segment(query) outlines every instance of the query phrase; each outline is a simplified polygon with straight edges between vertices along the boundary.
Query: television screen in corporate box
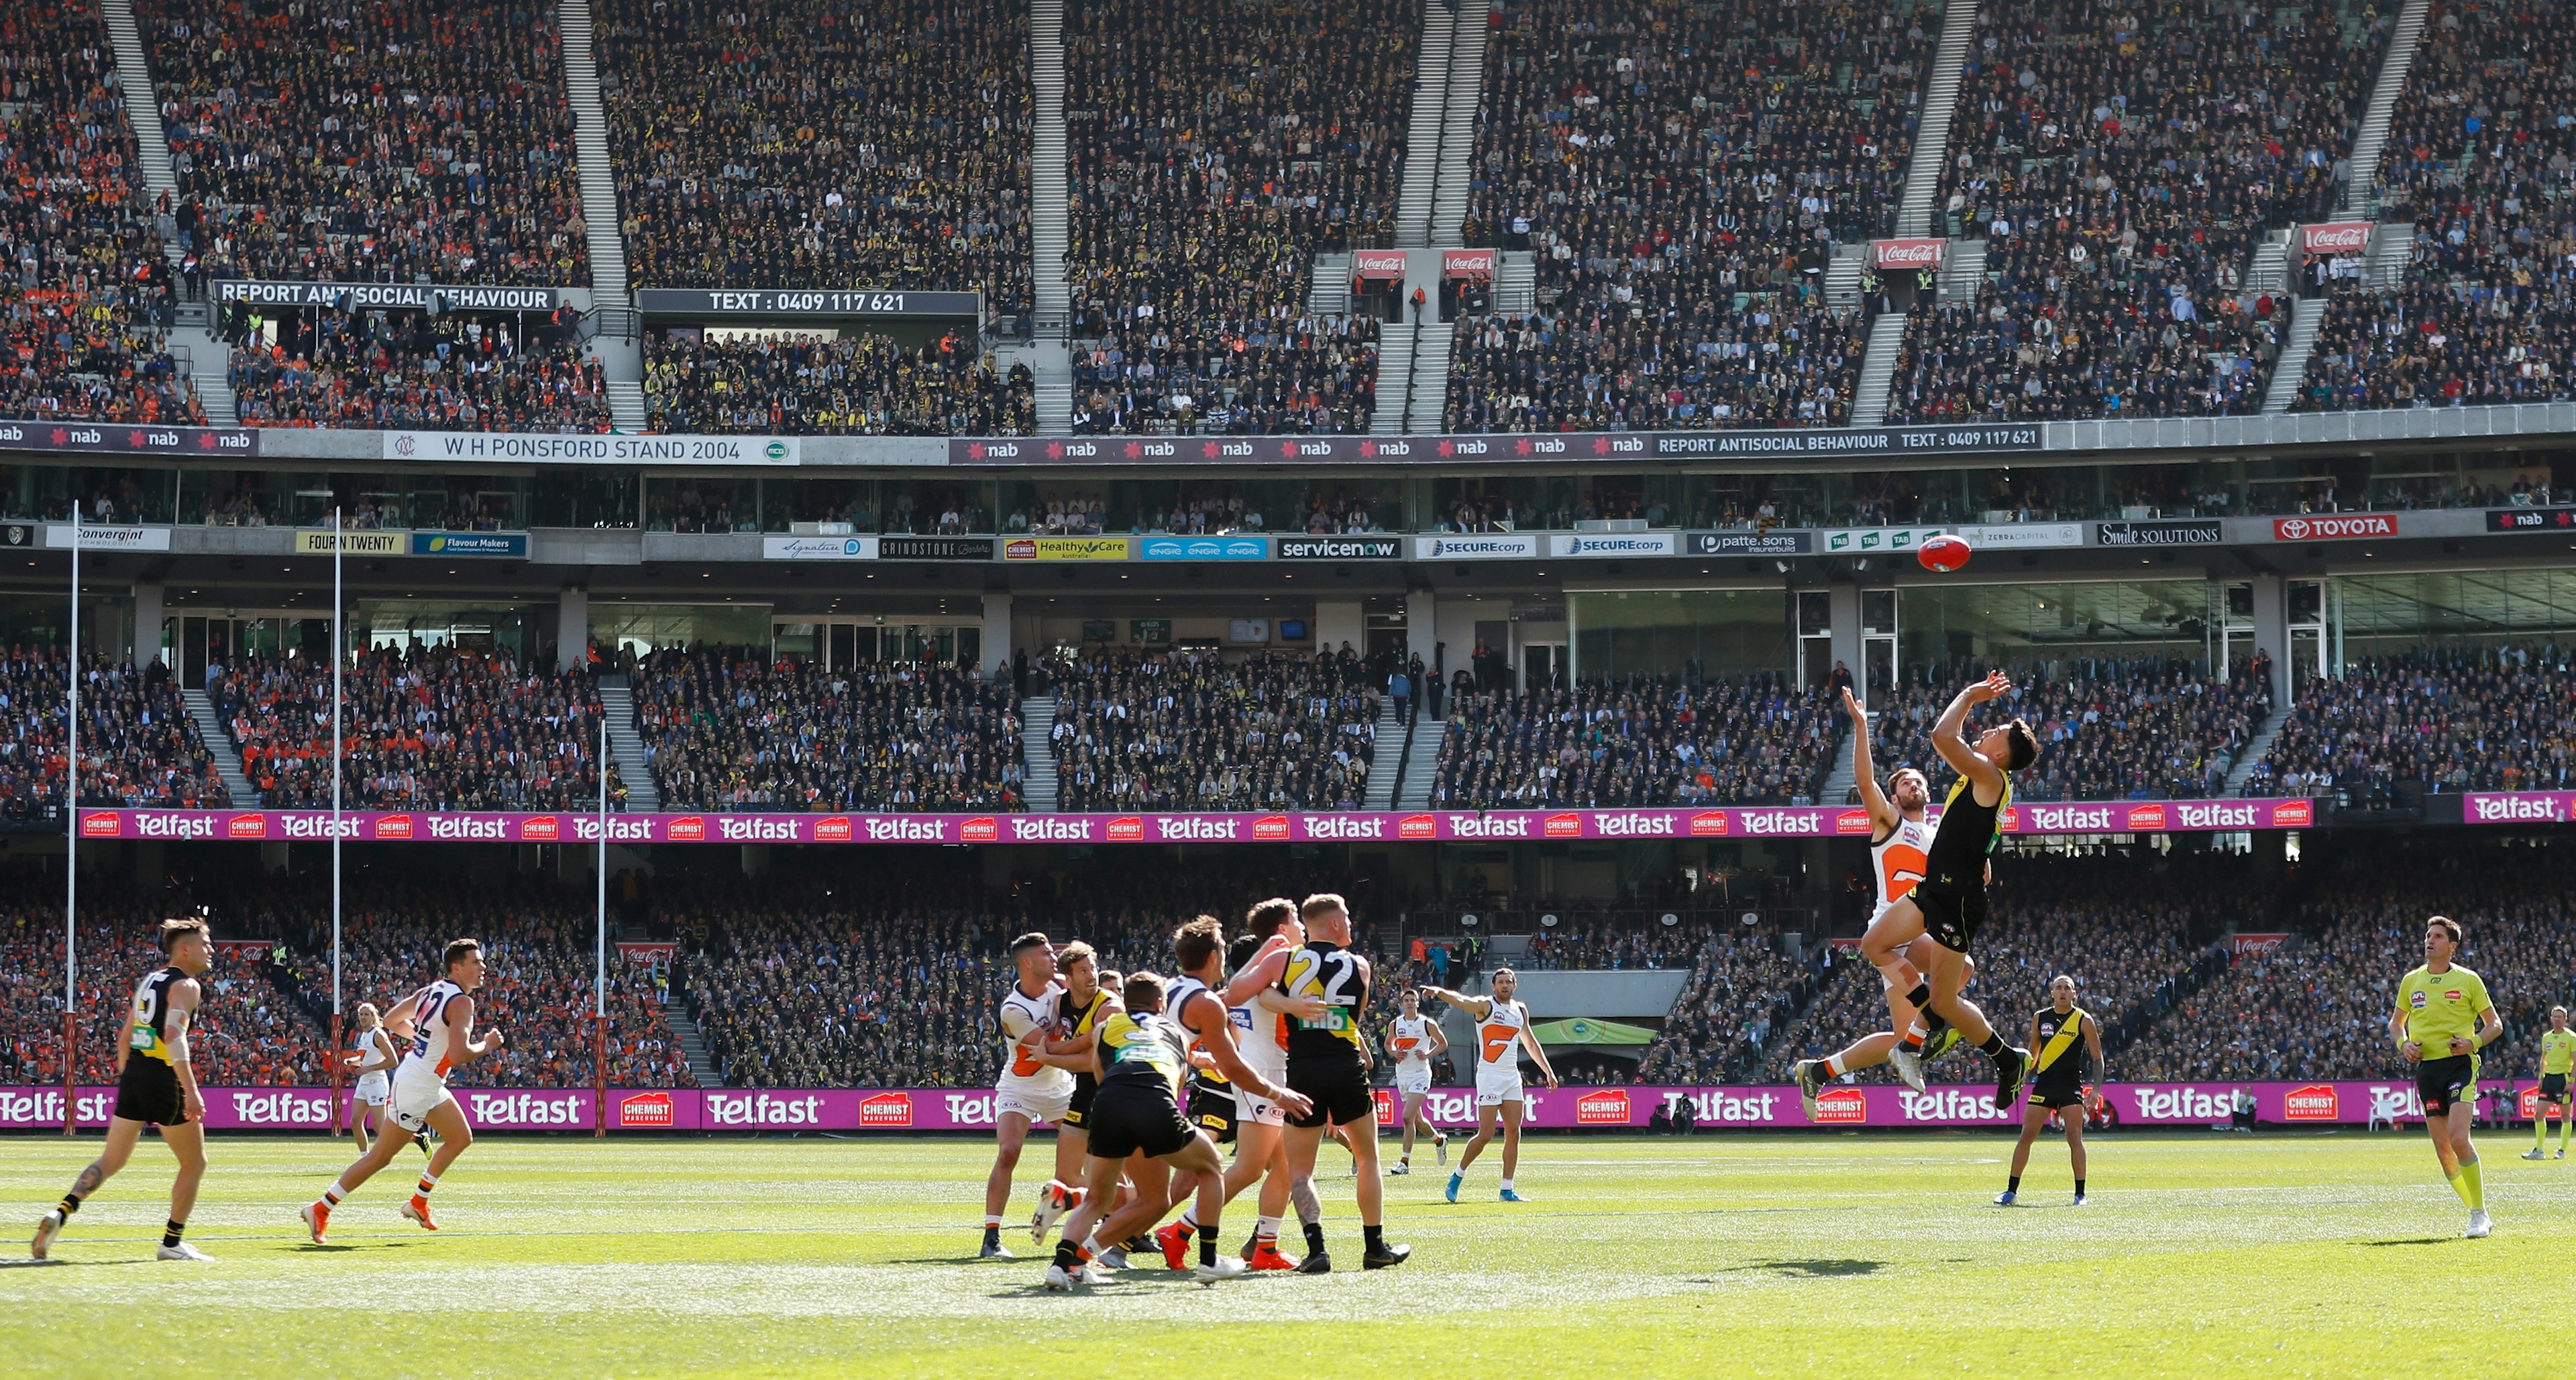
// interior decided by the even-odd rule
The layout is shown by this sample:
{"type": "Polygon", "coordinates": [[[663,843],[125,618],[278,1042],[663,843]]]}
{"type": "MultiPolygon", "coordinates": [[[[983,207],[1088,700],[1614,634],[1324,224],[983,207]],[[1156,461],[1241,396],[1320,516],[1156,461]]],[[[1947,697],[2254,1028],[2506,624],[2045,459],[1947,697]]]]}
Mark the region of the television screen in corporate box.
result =
{"type": "MultiPolygon", "coordinates": [[[[2018,1125],[2019,1108],[1995,1109],[1989,1085],[1934,1087],[1920,1093],[1900,1086],[1834,1086],[1823,1092],[1815,1119],[1806,1118],[1794,1086],[1603,1086],[1529,1090],[1526,1124],[1545,1129],[1644,1130],[1661,1110],[1687,1106],[1696,1125],[1713,1129],[1989,1127],[2002,1132],[2018,1125]]],[[[991,1089],[611,1089],[606,1124],[622,1131],[977,1131],[992,1128],[999,1112],[991,1089]]],[[[2259,1122],[2283,1125],[2421,1121],[2423,1108],[2411,1080],[2320,1080],[2300,1082],[2114,1084],[2103,1093],[2121,1124],[2203,1126],[2229,1122],[2245,1093],[2259,1122]]],[[[455,1089],[457,1098],[474,1126],[489,1131],[590,1131],[599,1108],[592,1089],[455,1089]]],[[[208,1088],[206,1125],[213,1130],[319,1131],[331,1125],[334,1093],[326,1088],[208,1088]]],[[[64,1112],[61,1088],[0,1087],[0,1129],[58,1129],[64,1112]]],[[[1476,1119],[1472,1089],[1446,1088],[1431,1092],[1427,1112],[1439,1125],[1472,1126],[1476,1119]]],[[[112,1088],[85,1087],[76,1096],[81,1126],[104,1127],[115,1099],[112,1088]]],[[[2507,1079],[2491,1085],[2490,1094],[2527,1116],[2536,1083],[2507,1079]]],[[[1397,1117],[1391,1088],[1378,1090],[1380,1120],[1391,1126],[1397,1117]]]]}

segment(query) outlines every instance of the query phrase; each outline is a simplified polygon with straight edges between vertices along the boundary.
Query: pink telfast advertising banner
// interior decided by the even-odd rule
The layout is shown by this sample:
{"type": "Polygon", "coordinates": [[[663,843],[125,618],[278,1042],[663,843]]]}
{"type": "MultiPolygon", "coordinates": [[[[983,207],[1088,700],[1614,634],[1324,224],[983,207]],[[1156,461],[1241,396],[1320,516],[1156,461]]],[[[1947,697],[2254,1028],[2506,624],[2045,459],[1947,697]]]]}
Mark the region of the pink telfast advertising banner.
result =
{"type": "MultiPolygon", "coordinates": [[[[1700,1129],[2012,1126],[2021,1109],[1996,1110],[1989,1086],[1939,1086],[1920,1093],[1898,1086],[1829,1087],[1811,1123],[1794,1088],[1778,1086],[1530,1088],[1526,1125],[1562,1129],[1645,1129],[1657,1110],[1686,1101],[1700,1129]]],[[[991,1128],[997,1117],[995,1094],[977,1089],[823,1089],[819,1090],[623,1089],[609,1092],[609,1127],[629,1131],[970,1131],[991,1128]]],[[[2122,1084],[2104,1090],[2122,1125],[2205,1126],[2229,1121],[2240,1089],[2254,1094],[2256,1119],[2276,1125],[2334,1125],[2423,1119],[2412,1082],[2372,1081],[2122,1084]]],[[[596,1101],[592,1090],[457,1088],[455,1094],[476,1129],[503,1131],[589,1131],[596,1101]]],[[[326,1088],[215,1088],[205,1090],[208,1128],[216,1130],[318,1131],[332,1124],[334,1094],[326,1088]]],[[[58,1129],[64,1108],[60,1088],[0,1087],[0,1129],[58,1129]]],[[[1433,1090],[1427,1112],[1438,1125],[1472,1126],[1476,1118],[1472,1089],[1433,1090]]],[[[114,1105],[114,1089],[85,1086],[77,1093],[80,1125],[103,1128],[114,1105]]],[[[2499,1081],[2495,1089],[2517,1099],[2520,1116],[2530,1115],[2536,1084],[2499,1081]]],[[[1392,1091],[1378,1090],[1379,1121],[1392,1127],[1398,1118],[1392,1091]]]]}
{"type": "MultiPolygon", "coordinates": [[[[1859,808],[1785,806],[1491,811],[1054,814],[668,813],[607,815],[608,841],[622,843],[1016,844],[1225,843],[1672,839],[1868,836],[1869,816],[1859,808]]],[[[2245,831],[2310,827],[2317,816],[2309,799],[2026,803],[2003,812],[2006,831],[2030,834],[2245,831]]],[[[84,809],[78,818],[81,839],[324,841],[334,833],[329,811],[84,809]]],[[[597,843],[602,817],[586,813],[455,813],[350,811],[340,819],[339,836],[362,841],[597,843]]],[[[2549,797],[2564,814],[2568,797],[2549,797]]]]}

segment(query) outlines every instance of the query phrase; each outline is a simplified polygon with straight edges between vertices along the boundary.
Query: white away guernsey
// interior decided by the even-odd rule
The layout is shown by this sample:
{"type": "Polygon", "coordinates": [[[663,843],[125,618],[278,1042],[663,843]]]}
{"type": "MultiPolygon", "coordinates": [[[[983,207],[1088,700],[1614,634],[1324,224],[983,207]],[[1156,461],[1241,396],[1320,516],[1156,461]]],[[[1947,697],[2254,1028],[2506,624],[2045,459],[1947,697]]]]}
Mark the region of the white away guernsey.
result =
{"type": "Polygon", "coordinates": [[[1478,1023],[1478,1060],[1480,1069],[1493,1068],[1517,1071],[1518,1059],[1516,1048],[1521,1033],[1528,1023],[1527,1010],[1517,1001],[1492,1000],[1490,1012],[1478,1023]]]}
{"type": "Polygon", "coordinates": [[[441,1080],[465,1054],[456,1032],[446,1020],[450,1003],[466,994],[457,984],[443,978],[426,985],[413,1000],[415,1035],[396,1072],[411,1077],[426,1075],[441,1080]]]}
{"type": "Polygon", "coordinates": [[[998,1091],[1016,1091],[1042,1099],[1069,1097],[1075,1084],[1072,1072],[1037,1060],[1023,1041],[1053,1028],[1063,987],[1051,981],[1036,997],[1025,994],[1015,982],[999,1007],[997,1019],[1006,1046],[1003,1064],[996,1082],[998,1091]]]}

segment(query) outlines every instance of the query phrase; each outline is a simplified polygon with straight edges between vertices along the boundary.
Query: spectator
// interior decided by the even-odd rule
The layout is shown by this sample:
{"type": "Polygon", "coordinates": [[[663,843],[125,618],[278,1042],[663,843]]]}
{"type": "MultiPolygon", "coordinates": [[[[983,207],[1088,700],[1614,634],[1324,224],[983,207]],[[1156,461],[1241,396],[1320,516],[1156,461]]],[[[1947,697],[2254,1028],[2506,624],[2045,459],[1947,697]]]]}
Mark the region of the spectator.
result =
{"type": "Polygon", "coordinates": [[[1827,772],[1838,735],[1839,715],[1819,692],[1793,692],[1776,676],[1757,676],[1740,683],[1634,678],[1618,683],[1585,682],[1569,690],[1460,692],[1452,705],[1431,794],[1432,803],[1450,809],[1606,807],[1682,804],[1781,803],[1812,799],[1827,772]]]}
{"type": "Polygon", "coordinates": [[[977,358],[971,338],[952,333],[930,346],[912,350],[878,334],[796,335],[717,341],[668,332],[646,340],[645,385],[648,426],[669,432],[840,435],[1027,435],[1035,430],[1035,384],[1024,363],[1001,375],[990,357],[977,358]]]}
{"type": "Polygon", "coordinates": [[[1050,746],[1057,763],[1060,809],[1360,809],[1365,801],[1381,702],[1355,659],[1265,652],[1231,664],[1213,652],[1149,653],[1101,650],[1054,663],[1058,710],[1050,746]]]}
{"type": "Polygon", "coordinates": [[[320,313],[311,328],[295,331],[296,344],[260,347],[242,332],[227,371],[243,425],[535,432],[605,432],[611,426],[603,368],[571,344],[541,344],[500,321],[371,311],[361,314],[320,313]]]}
{"type": "MultiPolygon", "coordinates": [[[[220,807],[231,803],[212,759],[176,689],[127,667],[85,656],[81,684],[80,804],[132,808],[220,807]]],[[[0,722],[7,730],[0,742],[0,819],[23,825],[37,823],[63,803],[64,755],[67,748],[65,662],[61,648],[19,644],[0,654],[0,722]]]]}
{"type": "MultiPolygon", "coordinates": [[[[2269,679],[2242,669],[2222,684],[2175,660],[2085,658],[2012,669],[2017,693],[1993,711],[1997,716],[2026,718],[2040,741],[2040,761],[2014,776],[2014,797],[2028,801],[2204,798],[2219,793],[2237,758],[2272,713],[2269,679]]],[[[1877,764],[1883,772],[1910,766],[1927,772],[1937,800],[1955,775],[1931,744],[1930,730],[1961,684],[1982,672],[1982,663],[1927,670],[1907,678],[1890,703],[1882,706],[1875,731],[1877,764]]]]}
{"type": "Polygon", "coordinates": [[[2356,661],[2338,676],[2310,678],[2263,761],[2245,783],[2247,795],[2310,795],[2339,790],[2360,808],[2411,806],[2427,793],[2567,789],[2576,784],[2576,720],[2568,712],[2576,691],[2565,648],[2509,644],[2500,647],[2425,651],[2356,661]]]}

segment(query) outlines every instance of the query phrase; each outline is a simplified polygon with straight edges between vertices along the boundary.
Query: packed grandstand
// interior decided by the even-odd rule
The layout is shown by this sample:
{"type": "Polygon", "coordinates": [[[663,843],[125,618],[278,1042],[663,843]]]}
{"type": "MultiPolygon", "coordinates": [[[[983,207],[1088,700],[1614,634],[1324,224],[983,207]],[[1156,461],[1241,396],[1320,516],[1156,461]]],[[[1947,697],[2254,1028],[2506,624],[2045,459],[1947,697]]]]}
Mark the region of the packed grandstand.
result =
{"type": "Polygon", "coordinates": [[[1275,895],[1344,892],[1377,975],[1357,1022],[1383,1082],[1397,993],[1420,981],[1476,991],[1514,967],[1569,1083],[1771,1089],[1888,1018],[1879,974],[1857,949],[1876,907],[1859,726],[1876,776],[1920,770],[1937,811],[1962,780],[1937,725],[1961,685],[2000,668],[2039,754],[2013,781],[1971,995],[2014,1026],[2071,973],[2121,1082],[2228,1087],[2398,1078],[2384,1022],[2426,914],[2465,920],[2518,1076],[2576,973],[2559,946],[2576,749],[2576,447],[2576,358],[2576,35],[2556,0],[2069,5],[2035,0],[1224,0],[567,0],[34,0],[0,22],[0,1086],[108,1082],[121,1007],[161,917],[203,915],[223,943],[197,1046],[209,1087],[328,1085],[335,1018],[400,999],[459,934],[483,939],[508,1050],[459,1080],[513,1089],[990,1089],[1015,935],[1089,942],[1108,968],[1163,966],[1173,925],[1275,895]],[[1944,532],[1974,557],[1936,575],[1913,552],[1944,532]]]}

